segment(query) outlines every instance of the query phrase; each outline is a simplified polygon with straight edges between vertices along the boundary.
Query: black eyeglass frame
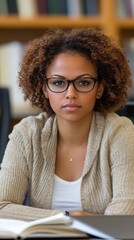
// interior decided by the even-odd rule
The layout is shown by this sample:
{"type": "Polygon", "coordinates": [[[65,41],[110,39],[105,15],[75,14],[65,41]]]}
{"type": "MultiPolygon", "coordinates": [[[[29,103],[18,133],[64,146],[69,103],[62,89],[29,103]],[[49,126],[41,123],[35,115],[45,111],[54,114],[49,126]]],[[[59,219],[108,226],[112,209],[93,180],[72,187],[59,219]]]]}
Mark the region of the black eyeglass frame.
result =
{"type": "Polygon", "coordinates": [[[45,82],[50,91],[56,93],[62,93],[66,91],[71,83],[73,84],[73,85],[76,90],[76,91],[84,93],[90,92],[94,89],[95,85],[98,80],[98,77],[95,77],[89,76],[90,79],[94,81],[93,88],[92,86],[91,90],[87,91],[82,91],[78,90],[76,86],[75,87],[75,82],[81,78],[83,76],[80,76],[74,79],[70,80],[69,80],[65,78],[63,78],[61,79],[67,82],[67,84],[66,88],[62,91],[53,91],[50,87],[48,81],[53,78],[49,77],[51,78],[47,78],[46,77],[45,82]]]}

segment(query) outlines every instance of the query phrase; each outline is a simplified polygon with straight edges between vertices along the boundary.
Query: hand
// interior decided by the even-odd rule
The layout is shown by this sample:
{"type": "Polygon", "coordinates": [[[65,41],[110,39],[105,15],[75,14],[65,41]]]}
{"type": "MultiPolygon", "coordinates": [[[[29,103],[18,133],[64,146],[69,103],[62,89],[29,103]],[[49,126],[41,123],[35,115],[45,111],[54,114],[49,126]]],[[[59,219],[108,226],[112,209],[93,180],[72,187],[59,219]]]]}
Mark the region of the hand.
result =
{"type": "Polygon", "coordinates": [[[74,210],[76,211],[69,211],[69,215],[72,216],[97,216],[97,214],[89,213],[84,211],[78,210],[74,210]]]}

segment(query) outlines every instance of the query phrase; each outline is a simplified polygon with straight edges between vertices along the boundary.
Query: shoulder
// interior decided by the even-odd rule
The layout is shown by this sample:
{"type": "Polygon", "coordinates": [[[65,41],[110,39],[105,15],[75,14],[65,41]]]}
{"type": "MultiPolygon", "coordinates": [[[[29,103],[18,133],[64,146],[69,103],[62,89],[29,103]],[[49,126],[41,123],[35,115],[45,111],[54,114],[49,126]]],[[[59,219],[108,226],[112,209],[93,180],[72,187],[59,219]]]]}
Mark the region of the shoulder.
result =
{"type": "Polygon", "coordinates": [[[41,113],[35,116],[29,116],[21,120],[19,124],[15,126],[26,126],[30,127],[34,125],[39,125],[37,126],[41,125],[39,126],[44,126],[44,125],[48,118],[48,115],[47,114],[43,112],[44,113],[41,113]]]}
{"type": "Polygon", "coordinates": [[[124,161],[124,164],[126,161],[131,162],[131,159],[133,162],[134,150],[134,125],[132,121],[128,118],[126,117],[120,116],[114,113],[110,113],[106,118],[105,127],[104,136],[106,139],[109,146],[111,157],[111,161],[112,163],[112,159],[118,159],[118,161],[116,161],[116,163],[120,161],[121,165],[124,161]],[[121,160],[120,158],[121,155],[121,160]]]}
{"type": "Polygon", "coordinates": [[[93,123],[94,123],[96,129],[97,127],[98,131],[101,127],[103,132],[110,132],[108,133],[116,132],[118,128],[119,129],[123,131],[127,130],[127,131],[129,130],[133,132],[134,132],[134,125],[132,121],[128,118],[123,116],[119,116],[118,114],[114,113],[109,113],[105,116],[98,112],[95,112],[94,119],[93,123]]]}
{"type": "Polygon", "coordinates": [[[30,116],[23,119],[17,124],[15,125],[13,130],[11,134],[10,135],[10,136],[14,135],[15,137],[16,133],[18,136],[19,134],[25,136],[36,134],[41,133],[45,127],[45,126],[47,122],[50,123],[46,125],[51,125],[54,120],[54,115],[50,116],[50,117],[45,113],[43,112],[36,116],[30,116]]]}
{"type": "Polygon", "coordinates": [[[107,114],[108,115],[104,117],[103,115],[97,112],[96,111],[95,118],[95,125],[94,127],[98,130],[96,130],[97,132],[101,131],[102,135],[103,138],[108,141],[117,140],[122,138],[122,141],[124,138],[124,140],[129,138],[130,141],[130,137],[134,142],[134,125],[132,121],[128,118],[123,116],[119,116],[119,115],[115,113],[111,113],[107,114]]]}
{"type": "Polygon", "coordinates": [[[106,116],[105,121],[105,128],[108,129],[109,132],[113,131],[111,132],[114,132],[118,130],[116,129],[121,129],[119,130],[123,132],[128,131],[126,132],[131,131],[132,131],[133,134],[134,132],[134,125],[132,121],[128,118],[123,116],[119,116],[118,114],[114,113],[110,113],[106,116]]]}
{"type": "MultiPolygon", "coordinates": [[[[115,164],[114,166],[125,164],[132,164],[132,166],[134,161],[133,155],[134,157],[134,125],[132,121],[129,118],[121,116],[115,113],[110,113],[105,117],[98,113],[97,116],[100,127],[103,126],[103,128],[101,140],[101,152],[105,153],[106,156],[109,156],[110,162],[111,164],[115,164]]],[[[98,128],[99,130],[99,126],[98,124],[98,128]]]]}
{"type": "Polygon", "coordinates": [[[40,113],[39,115],[33,116],[29,116],[23,119],[16,125],[15,126],[14,128],[20,129],[23,128],[29,128],[27,129],[31,128],[34,128],[35,126],[42,127],[43,127],[48,118],[47,114],[45,113],[40,113]]]}

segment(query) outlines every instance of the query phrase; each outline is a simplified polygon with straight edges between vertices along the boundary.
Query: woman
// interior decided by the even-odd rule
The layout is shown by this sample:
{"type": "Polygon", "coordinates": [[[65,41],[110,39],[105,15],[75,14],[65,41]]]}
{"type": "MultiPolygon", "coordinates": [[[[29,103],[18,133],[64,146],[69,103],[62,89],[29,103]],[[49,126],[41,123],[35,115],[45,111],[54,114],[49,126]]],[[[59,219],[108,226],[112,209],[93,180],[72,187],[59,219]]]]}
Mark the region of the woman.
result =
{"type": "Polygon", "coordinates": [[[23,91],[25,100],[30,100],[33,106],[39,107],[43,111],[37,116],[27,117],[14,127],[13,131],[10,135],[10,140],[7,146],[3,160],[0,176],[0,216],[20,218],[26,220],[30,220],[67,211],[72,215],[134,215],[134,127],[132,123],[128,118],[118,116],[115,112],[126,103],[128,89],[131,85],[131,73],[127,60],[118,44],[114,42],[111,38],[94,29],[86,29],[76,29],[66,32],[62,30],[53,30],[48,32],[40,38],[36,39],[30,43],[23,60],[19,76],[19,85],[23,91]],[[27,194],[28,206],[22,205],[27,194]]]}

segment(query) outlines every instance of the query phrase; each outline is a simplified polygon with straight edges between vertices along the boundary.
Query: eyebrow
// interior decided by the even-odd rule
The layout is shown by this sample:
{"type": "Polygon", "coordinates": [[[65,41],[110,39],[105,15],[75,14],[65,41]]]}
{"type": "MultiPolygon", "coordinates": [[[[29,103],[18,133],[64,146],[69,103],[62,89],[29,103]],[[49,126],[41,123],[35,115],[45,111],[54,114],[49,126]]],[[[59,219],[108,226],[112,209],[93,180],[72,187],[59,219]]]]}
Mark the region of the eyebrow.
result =
{"type": "MultiPolygon", "coordinates": [[[[82,77],[86,77],[97,78],[97,77],[98,76],[94,77],[91,75],[87,73],[83,74],[82,74],[75,77],[75,79],[82,77]]],[[[66,77],[61,75],[55,74],[50,77],[48,78],[56,77],[60,77],[61,78],[68,79],[66,77]]]]}

